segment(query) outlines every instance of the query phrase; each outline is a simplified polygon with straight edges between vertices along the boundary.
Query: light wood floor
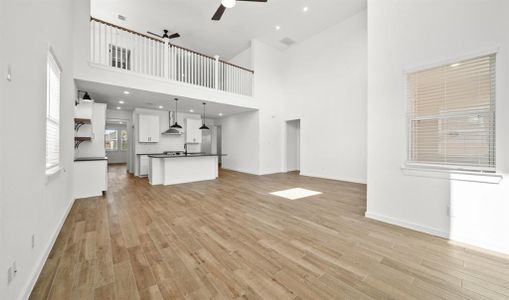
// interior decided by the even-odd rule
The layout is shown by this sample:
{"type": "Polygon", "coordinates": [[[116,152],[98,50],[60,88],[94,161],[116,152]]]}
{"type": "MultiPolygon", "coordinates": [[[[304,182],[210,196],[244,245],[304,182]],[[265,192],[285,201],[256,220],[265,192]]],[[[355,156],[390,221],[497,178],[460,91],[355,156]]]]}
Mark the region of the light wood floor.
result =
{"type": "Polygon", "coordinates": [[[76,201],[69,215],[32,294],[30,299],[226,299],[230,298],[269,299],[365,299],[369,298],[416,299],[496,299],[509,298],[509,258],[501,255],[491,254],[452,244],[445,240],[364,218],[366,190],[364,185],[301,177],[294,173],[258,177],[239,173],[223,171],[219,180],[168,187],[151,187],[146,180],[127,175],[123,166],[112,166],[109,173],[110,187],[107,196],[76,201]],[[269,195],[268,193],[295,187],[300,187],[323,192],[323,195],[292,201],[269,195]]]}

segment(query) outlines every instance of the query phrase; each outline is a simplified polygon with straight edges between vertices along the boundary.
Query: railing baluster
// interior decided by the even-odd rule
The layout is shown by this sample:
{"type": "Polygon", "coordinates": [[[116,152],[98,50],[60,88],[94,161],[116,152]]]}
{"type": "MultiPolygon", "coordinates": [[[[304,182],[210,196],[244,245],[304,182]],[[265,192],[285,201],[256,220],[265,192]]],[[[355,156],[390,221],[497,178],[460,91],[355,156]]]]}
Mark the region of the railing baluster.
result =
{"type": "Polygon", "coordinates": [[[254,76],[252,71],[219,60],[219,56],[211,57],[177,46],[172,45],[166,40],[162,42],[145,35],[102,21],[91,18],[89,31],[90,37],[89,58],[90,62],[137,73],[165,79],[223,91],[231,93],[249,96],[253,95],[254,76]]]}

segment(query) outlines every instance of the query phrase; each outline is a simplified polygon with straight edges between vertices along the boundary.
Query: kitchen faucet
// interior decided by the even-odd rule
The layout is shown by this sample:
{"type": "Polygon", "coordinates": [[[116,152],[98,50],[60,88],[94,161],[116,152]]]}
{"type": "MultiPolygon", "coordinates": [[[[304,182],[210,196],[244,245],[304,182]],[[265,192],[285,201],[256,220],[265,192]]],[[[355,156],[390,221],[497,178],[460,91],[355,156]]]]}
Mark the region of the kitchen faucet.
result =
{"type": "Polygon", "coordinates": [[[184,143],[184,154],[187,155],[188,154],[187,149],[187,143],[184,143]]]}

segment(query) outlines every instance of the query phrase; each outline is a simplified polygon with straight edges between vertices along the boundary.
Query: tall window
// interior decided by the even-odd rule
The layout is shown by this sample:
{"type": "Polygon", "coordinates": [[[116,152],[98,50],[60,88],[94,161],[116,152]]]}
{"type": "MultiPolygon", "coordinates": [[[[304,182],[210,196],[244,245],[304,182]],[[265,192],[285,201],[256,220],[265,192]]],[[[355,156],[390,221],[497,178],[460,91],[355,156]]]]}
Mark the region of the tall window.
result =
{"type": "Polygon", "coordinates": [[[107,129],[105,131],[105,147],[106,151],[127,151],[128,146],[127,135],[127,130],[107,129]]]}
{"type": "Polygon", "coordinates": [[[118,149],[118,131],[116,130],[106,129],[105,132],[105,147],[106,151],[117,151],[118,149]]]}
{"type": "Polygon", "coordinates": [[[47,61],[47,93],[46,122],[46,173],[51,174],[59,170],[60,164],[60,101],[61,71],[52,52],[49,51],[47,61]]]}
{"type": "Polygon", "coordinates": [[[493,54],[451,64],[415,72],[408,74],[409,126],[409,163],[437,166],[456,169],[495,171],[495,73],[496,56],[493,54]]]}

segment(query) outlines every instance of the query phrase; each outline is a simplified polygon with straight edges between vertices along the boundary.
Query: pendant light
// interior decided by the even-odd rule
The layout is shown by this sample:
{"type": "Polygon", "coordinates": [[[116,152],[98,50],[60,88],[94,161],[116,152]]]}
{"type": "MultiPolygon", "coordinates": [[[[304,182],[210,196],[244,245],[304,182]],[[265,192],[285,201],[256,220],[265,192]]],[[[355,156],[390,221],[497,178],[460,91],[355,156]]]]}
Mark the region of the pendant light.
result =
{"type": "Polygon", "coordinates": [[[203,103],[203,115],[202,126],[198,129],[203,130],[209,130],[209,126],[208,128],[205,124],[205,107],[206,103],[203,103]]]}
{"type": "Polygon", "coordinates": [[[176,106],[175,115],[175,123],[169,128],[177,128],[181,129],[182,127],[182,126],[178,124],[178,98],[173,99],[175,100],[175,108],[176,106]]]}

